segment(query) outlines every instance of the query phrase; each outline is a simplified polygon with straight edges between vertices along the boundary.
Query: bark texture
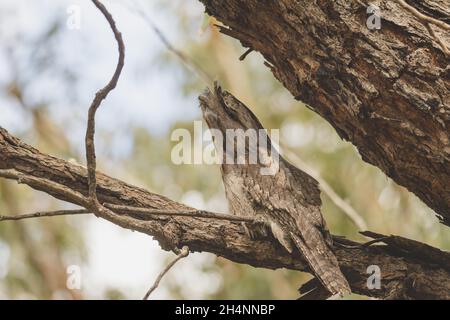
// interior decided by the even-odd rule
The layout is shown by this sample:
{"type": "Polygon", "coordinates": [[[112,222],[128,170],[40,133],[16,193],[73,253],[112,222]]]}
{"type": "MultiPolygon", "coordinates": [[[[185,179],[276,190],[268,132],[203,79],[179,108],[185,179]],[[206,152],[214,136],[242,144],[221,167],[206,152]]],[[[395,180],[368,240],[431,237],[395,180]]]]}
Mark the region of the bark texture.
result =
{"type": "MultiPolygon", "coordinates": [[[[223,23],[222,32],[241,41],[244,46],[260,52],[265,58],[274,75],[292,94],[295,98],[306,103],[332,125],[343,139],[350,141],[356,146],[364,160],[378,167],[399,184],[414,193],[438,214],[444,224],[450,225],[450,72],[449,61],[438,43],[420,20],[396,1],[369,1],[380,6],[382,16],[381,29],[372,31],[366,27],[368,1],[346,0],[289,0],[271,1],[249,0],[202,0],[207,12],[223,23]]],[[[450,22],[450,8],[448,0],[424,0],[419,3],[409,2],[421,12],[446,23],[450,22]]],[[[435,32],[445,44],[450,45],[449,32],[432,25],[435,32]]]]}
{"type": "MultiPolygon", "coordinates": [[[[379,298],[424,299],[450,299],[450,254],[418,242],[399,237],[391,236],[384,240],[385,245],[376,245],[358,248],[337,247],[335,252],[343,272],[349,282],[353,292],[379,298]],[[378,265],[382,271],[381,288],[369,290],[367,284],[367,268],[371,265],[378,265]]],[[[192,251],[209,252],[236,262],[269,269],[286,268],[310,272],[299,254],[290,255],[271,237],[256,241],[250,239],[240,223],[198,218],[183,217],[175,218],[171,217],[150,219],[146,216],[117,214],[106,217],[109,221],[125,228],[145,233],[154,237],[166,251],[187,245],[192,251]]],[[[88,196],[87,169],[83,167],[42,153],[12,136],[4,129],[0,127],[0,175],[28,185],[33,188],[50,194],[59,199],[83,206],[89,205],[84,199],[88,196]]],[[[97,176],[98,187],[97,191],[99,201],[121,205],[185,212],[191,208],[162,196],[128,184],[100,173],[97,176]]],[[[358,243],[340,239],[348,245],[354,246],[358,243]]],[[[381,235],[370,233],[368,235],[378,239],[381,235]]]]}

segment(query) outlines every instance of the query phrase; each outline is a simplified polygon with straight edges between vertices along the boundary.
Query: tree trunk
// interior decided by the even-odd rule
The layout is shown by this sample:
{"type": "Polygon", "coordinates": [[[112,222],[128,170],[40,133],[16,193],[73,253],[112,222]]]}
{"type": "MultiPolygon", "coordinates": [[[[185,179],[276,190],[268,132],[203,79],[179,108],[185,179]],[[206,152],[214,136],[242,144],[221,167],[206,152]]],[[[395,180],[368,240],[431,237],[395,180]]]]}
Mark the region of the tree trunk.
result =
{"type": "MultiPolygon", "coordinates": [[[[249,0],[202,0],[207,12],[228,27],[221,27],[222,32],[240,40],[243,45],[259,52],[263,55],[276,78],[298,99],[306,103],[332,125],[343,139],[351,141],[358,149],[364,160],[378,167],[396,182],[414,193],[438,214],[444,224],[450,225],[450,105],[450,72],[449,61],[441,46],[418,17],[395,1],[374,1],[381,9],[381,29],[372,31],[366,26],[368,2],[364,1],[335,0],[331,1],[289,0],[271,1],[249,0]]],[[[415,5],[419,11],[444,22],[450,21],[450,8],[448,0],[425,0],[415,5]]],[[[450,42],[450,34],[439,27],[431,26],[438,37],[447,47],[450,42]]]]}

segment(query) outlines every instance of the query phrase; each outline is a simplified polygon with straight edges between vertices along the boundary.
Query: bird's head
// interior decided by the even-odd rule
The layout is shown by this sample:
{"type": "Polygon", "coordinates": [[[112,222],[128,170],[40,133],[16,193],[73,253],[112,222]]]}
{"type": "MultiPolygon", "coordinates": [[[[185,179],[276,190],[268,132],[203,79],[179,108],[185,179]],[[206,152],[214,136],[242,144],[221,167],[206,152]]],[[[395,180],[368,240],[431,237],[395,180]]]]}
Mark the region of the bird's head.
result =
{"type": "Polygon", "coordinates": [[[209,88],[199,97],[201,110],[204,118],[210,129],[218,129],[225,135],[227,129],[241,129],[245,131],[249,129],[259,130],[264,128],[254,114],[241,102],[227,91],[223,91],[217,83],[215,83],[213,88],[209,88]]]}
{"type": "Polygon", "coordinates": [[[222,90],[216,82],[212,89],[207,89],[199,98],[203,116],[211,131],[219,131],[220,139],[217,139],[217,135],[212,135],[216,149],[222,156],[222,169],[229,171],[238,170],[242,170],[243,166],[232,166],[235,164],[261,169],[264,175],[268,174],[272,174],[278,170],[278,153],[273,147],[269,137],[259,121],[253,113],[241,102],[231,94],[222,90]]]}

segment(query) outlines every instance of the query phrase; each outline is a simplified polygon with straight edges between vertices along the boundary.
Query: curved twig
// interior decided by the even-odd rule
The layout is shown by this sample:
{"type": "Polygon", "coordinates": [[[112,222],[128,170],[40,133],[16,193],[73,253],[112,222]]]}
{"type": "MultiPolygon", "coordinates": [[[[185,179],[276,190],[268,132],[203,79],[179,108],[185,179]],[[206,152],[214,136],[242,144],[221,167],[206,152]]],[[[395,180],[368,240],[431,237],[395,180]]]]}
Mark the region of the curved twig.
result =
{"type": "Polygon", "coordinates": [[[92,204],[97,204],[96,189],[97,182],[96,181],[96,161],[94,137],[95,133],[95,114],[101,103],[116,86],[124,65],[125,49],[121,33],[117,29],[115,22],[112,16],[101,2],[97,0],[91,0],[94,4],[102,13],[108,22],[113,32],[118,45],[119,55],[118,62],[114,73],[111,79],[106,86],[97,92],[90,106],[88,114],[88,120],[85,140],[86,148],[86,154],[88,174],[89,194],[92,204]]]}

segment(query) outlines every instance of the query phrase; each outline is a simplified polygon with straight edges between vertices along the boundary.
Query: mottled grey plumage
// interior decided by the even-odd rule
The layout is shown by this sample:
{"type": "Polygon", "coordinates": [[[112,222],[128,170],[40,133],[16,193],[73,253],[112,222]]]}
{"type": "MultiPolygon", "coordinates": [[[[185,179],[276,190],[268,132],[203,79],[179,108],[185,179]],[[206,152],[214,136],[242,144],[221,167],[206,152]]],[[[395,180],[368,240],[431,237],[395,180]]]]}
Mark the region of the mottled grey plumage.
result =
{"type": "MultiPolygon", "coordinates": [[[[332,250],[332,240],[320,211],[321,203],[318,182],[279,156],[279,170],[273,175],[262,175],[260,171],[262,164],[227,164],[223,161],[221,168],[226,194],[232,213],[238,215],[252,216],[269,226],[276,239],[291,253],[295,250],[299,250],[305,258],[313,272],[330,293],[343,295],[350,292],[349,286],[339,267],[337,260],[332,250]]],[[[264,129],[259,121],[247,107],[228,92],[222,91],[217,84],[213,89],[208,89],[200,98],[200,103],[204,118],[210,128],[220,130],[225,137],[230,138],[225,134],[227,129],[264,129]]],[[[225,158],[225,142],[215,141],[216,149],[222,150],[225,158]]],[[[271,161],[276,161],[278,154],[273,153],[270,157],[271,161]]],[[[265,136],[267,140],[267,149],[270,150],[271,143],[269,137],[265,136]]],[[[248,144],[245,150],[247,160],[249,149],[248,144]]]]}

